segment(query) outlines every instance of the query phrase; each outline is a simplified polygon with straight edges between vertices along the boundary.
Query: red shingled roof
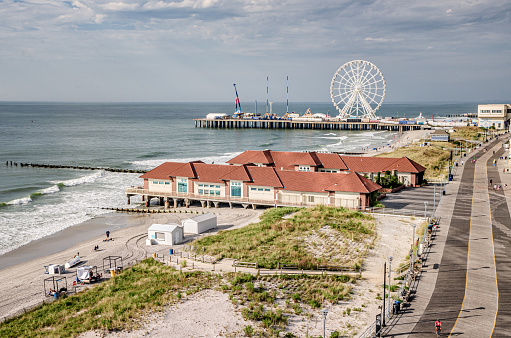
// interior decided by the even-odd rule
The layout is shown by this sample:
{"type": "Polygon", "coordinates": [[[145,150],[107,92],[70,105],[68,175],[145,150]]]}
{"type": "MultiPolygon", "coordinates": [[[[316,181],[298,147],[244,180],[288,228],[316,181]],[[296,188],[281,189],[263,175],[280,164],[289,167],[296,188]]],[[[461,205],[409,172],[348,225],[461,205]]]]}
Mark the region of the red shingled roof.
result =
{"type": "Polygon", "coordinates": [[[403,172],[418,173],[423,172],[427,169],[426,168],[414,161],[406,157],[401,157],[403,158],[400,158],[395,162],[387,169],[387,168],[384,170],[396,170],[399,172],[403,172]]]}
{"type": "Polygon", "coordinates": [[[266,165],[274,163],[270,150],[258,151],[260,150],[248,150],[228,161],[225,163],[232,164],[240,164],[257,163],[266,164],[266,165]]]}
{"type": "Polygon", "coordinates": [[[370,193],[378,190],[382,187],[369,179],[355,172],[352,172],[341,176],[345,176],[338,182],[330,186],[325,188],[325,190],[330,191],[358,192],[361,193],[370,193]]]}
{"type": "Polygon", "coordinates": [[[337,174],[317,172],[282,171],[279,171],[278,174],[284,186],[283,190],[294,191],[320,192],[335,191],[347,191],[365,193],[369,193],[377,190],[382,187],[357,173],[343,173],[337,174]]]}
{"type": "Polygon", "coordinates": [[[176,176],[192,178],[196,177],[196,174],[194,170],[193,165],[199,162],[189,163],[170,162],[166,162],[155,168],[140,176],[140,178],[161,179],[169,179],[169,176],[177,177],[176,176]]]}
{"type": "Polygon", "coordinates": [[[342,156],[344,163],[348,166],[349,170],[359,172],[380,172],[396,170],[400,172],[420,173],[426,170],[426,168],[406,157],[398,158],[369,157],[342,156]]]}
{"type": "Polygon", "coordinates": [[[252,185],[265,186],[272,187],[276,187],[280,188],[283,186],[280,180],[278,175],[273,167],[262,167],[252,166],[247,168],[249,173],[252,178],[253,182],[247,184],[252,185]]]}
{"type": "Polygon", "coordinates": [[[391,166],[396,160],[396,158],[369,157],[342,156],[342,159],[348,168],[349,170],[357,172],[379,172],[390,169],[384,169],[391,166]]]}
{"type": "Polygon", "coordinates": [[[294,170],[295,165],[303,165],[316,166],[321,165],[318,158],[310,153],[304,152],[288,152],[272,151],[271,154],[274,160],[275,167],[279,170],[282,168],[285,170],[294,170]]]}
{"type": "Polygon", "coordinates": [[[342,159],[338,154],[334,153],[316,153],[316,155],[321,163],[322,163],[323,168],[330,169],[334,169],[347,170],[348,168],[342,159]]]}

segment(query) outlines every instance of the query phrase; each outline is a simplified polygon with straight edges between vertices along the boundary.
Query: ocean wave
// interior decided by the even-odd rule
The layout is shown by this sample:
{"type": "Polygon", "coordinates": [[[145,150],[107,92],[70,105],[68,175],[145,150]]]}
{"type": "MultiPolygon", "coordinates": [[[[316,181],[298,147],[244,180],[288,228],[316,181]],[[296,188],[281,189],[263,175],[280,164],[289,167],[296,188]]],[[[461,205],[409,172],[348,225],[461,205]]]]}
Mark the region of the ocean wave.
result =
{"type": "Polygon", "coordinates": [[[200,160],[206,163],[222,164],[234,157],[240,154],[242,152],[237,152],[235,153],[227,153],[220,155],[202,157],[198,156],[193,158],[180,158],[158,159],[147,160],[135,161],[129,163],[139,169],[152,169],[166,162],[189,162],[193,161],[200,160]]]}
{"type": "Polygon", "coordinates": [[[8,205],[20,205],[27,204],[33,201],[33,200],[30,196],[26,196],[28,197],[25,197],[17,199],[7,202],[5,203],[8,205]]]}
{"type": "Polygon", "coordinates": [[[64,181],[56,181],[50,182],[57,185],[57,187],[69,187],[87,183],[91,183],[104,176],[106,172],[102,171],[98,171],[93,174],[77,178],[64,181]]]}
{"type": "Polygon", "coordinates": [[[138,158],[151,158],[160,157],[168,154],[167,152],[155,151],[156,152],[152,152],[138,156],[138,158]]]}

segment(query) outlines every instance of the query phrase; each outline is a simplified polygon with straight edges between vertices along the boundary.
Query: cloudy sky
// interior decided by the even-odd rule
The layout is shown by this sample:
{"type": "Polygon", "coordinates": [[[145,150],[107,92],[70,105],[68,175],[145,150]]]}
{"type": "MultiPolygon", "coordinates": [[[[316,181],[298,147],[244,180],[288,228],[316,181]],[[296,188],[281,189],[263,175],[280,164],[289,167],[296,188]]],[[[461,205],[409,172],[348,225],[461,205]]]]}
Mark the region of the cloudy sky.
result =
{"type": "Polygon", "coordinates": [[[266,76],[270,79],[270,101],[286,101],[286,76],[289,76],[290,102],[330,102],[329,88],[333,73],[346,62],[359,59],[370,61],[380,69],[387,82],[387,102],[472,101],[489,102],[494,101],[511,102],[511,0],[429,1],[401,0],[68,0],[0,0],[0,101],[133,101],[148,102],[232,101],[234,94],[232,83],[236,83],[242,101],[266,100],[266,76]]]}

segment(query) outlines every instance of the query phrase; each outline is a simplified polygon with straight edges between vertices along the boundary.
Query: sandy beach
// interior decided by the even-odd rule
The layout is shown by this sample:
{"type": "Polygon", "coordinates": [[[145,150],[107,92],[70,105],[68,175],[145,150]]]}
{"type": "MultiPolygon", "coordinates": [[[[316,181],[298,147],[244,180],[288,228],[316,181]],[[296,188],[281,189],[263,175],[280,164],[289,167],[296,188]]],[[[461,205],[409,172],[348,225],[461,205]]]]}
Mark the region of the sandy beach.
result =
{"type": "Polygon", "coordinates": [[[421,140],[427,139],[429,135],[432,131],[430,130],[412,130],[410,131],[406,131],[400,134],[388,145],[378,148],[375,150],[372,149],[367,151],[363,156],[367,156],[370,157],[385,153],[390,152],[398,148],[403,147],[417,143],[421,140]]]}

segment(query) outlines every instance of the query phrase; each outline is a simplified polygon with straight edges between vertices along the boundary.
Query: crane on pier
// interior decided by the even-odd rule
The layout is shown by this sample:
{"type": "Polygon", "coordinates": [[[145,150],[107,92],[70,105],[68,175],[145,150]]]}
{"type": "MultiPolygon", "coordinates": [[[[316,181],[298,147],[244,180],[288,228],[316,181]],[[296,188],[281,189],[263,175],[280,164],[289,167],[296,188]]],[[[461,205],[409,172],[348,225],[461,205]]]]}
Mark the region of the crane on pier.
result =
{"type": "Polygon", "coordinates": [[[237,91],[236,84],[233,84],[235,91],[236,96],[235,101],[235,115],[239,116],[238,117],[242,114],[243,114],[241,110],[241,106],[237,91]]]}

